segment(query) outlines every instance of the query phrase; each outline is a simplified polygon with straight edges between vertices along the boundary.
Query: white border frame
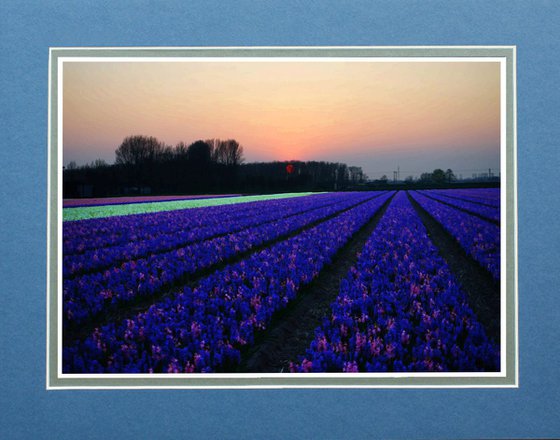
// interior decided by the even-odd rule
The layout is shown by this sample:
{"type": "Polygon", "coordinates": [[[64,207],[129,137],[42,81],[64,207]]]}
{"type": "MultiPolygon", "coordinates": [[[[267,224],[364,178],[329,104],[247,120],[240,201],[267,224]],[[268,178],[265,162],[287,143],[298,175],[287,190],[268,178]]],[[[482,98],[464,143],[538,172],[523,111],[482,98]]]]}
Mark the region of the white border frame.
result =
{"type": "MultiPolygon", "coordinates": [[[[507,302],[507,258],[501,258],[501,271],[502,275],[500,296],[501,306],[501,371],[491,373],[260,373],[132,374],[62,374],[62,174],[61,170],[63,153],[63,79],[64,63],[71,62],[341,62],[500,62],[501,94],[500,114],[501,135],[500,144],[501,210],[501,255],[506,256],[507,231],[506,196],[510,190],[507,186],[507,143],[508,139],[507,70],[507,58],[502,56],[378,56],[374,55],[354,57],[332,56],[183,56],[151,56],[147,57],[127,56],[89,56],[88,52],[107,51],[174,51],[228,51],[239,49],[252,51],[285,49],[296,52],[307,49],[319,52],[336,48],[299,47],[295,48],[251,48],[58,48],[50,50],[49,67],[49,109],[48,200],[52,202],[52,129],[52,65],[53,51],[62,52],[57,58],[57,162],[57,192],[56,207],[58,216],[57,229],[57,308],[56,315],[57,335],[56,386],[53,382],[49,365],[51,349],[50,332],[52,311],[50,307],[50,288],[47,292],[47,389],[110,389],[114,388],[133,389],[160,388],[172,389],[185,388],[342,388],[471,388],[518,387],[518,336],[517,275],[517,208],[515,102],[515,47],[512,54],[513,58],[513,153],[514,161],[513,178],[515,265],[515,336],[515,379],[513,383],[503,384],[478,384],[476,378],[507,378],[507,352],[508,346],[506,322],[507,302]],[[436,383],[422,384],[390,383],[356,384],[351,379],[407,379],[411,378],[436,380],[436,383]],[[458,378],[475,379],[475,384],[438,384],[439,378],[458,378]],[[122,379],[153,382],[147,385],[141,384],[136,385],[118,384],[122,379]],[[199,384],[200,380],[213,382],[217,379],[225,379],[232,383],[224,385],[199,384]],[[285,384],[258,384],[263,379],[272,379],[280,378],[285,384]],[[63,53],[78,50],[88,56],[67,56],[63,53]],[[72,383],[86,379],[84,385],[61,385],[70,378],[72,383]],[[241,380],[254,380],[253,384],[237,385],[233,382],[241,380]],[[324,384],[304,384],[309,379],[320,379],[324,384]],[[349,384],[329,383],[329,379],[342,379],[349,384]],[[103,384],[95,385],[89,380],[103,380],[103,384]],[[164,384],[171,381],[176,382],[182,380],[184,384],[164,384]],[[115,385],[105,385],[106,381],[115,382],[115,385]]],[[[391,49],[437,49],[450,48],[454,50],[467,48],[484,49],[513,49],[507,46],[481,47],[422,47],[345,47],[336,49],[384,50],[391,49]]],[[[51,286],[50,266],[52,262],[51,248],[52,242],[49,232],[47,239],[47,253],[49,264],[46,283],[51,286]]],[[[47,230],[51,232],[51,202],[48,208],[47,230]]]]}

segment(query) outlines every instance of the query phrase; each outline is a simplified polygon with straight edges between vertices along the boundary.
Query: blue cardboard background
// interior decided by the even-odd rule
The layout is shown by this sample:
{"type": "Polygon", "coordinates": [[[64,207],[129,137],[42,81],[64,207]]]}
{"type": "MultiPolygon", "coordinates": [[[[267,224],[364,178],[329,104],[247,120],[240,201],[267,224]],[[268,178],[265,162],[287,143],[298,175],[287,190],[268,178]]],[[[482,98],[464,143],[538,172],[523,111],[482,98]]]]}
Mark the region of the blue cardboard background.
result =
{"type": "Polygon", "coordinates": [[[4,0],[0,5],[0,201],[0,339],[0,438],[122,438],[541,438],[560,437],[560,389],[558,377],[560,328],[558,319],[560,304],[557,249],[560,239],[556,219],[559,213],[558,180],[560,125],[558,116],[560,99],[558,49],[560,45],[560,3],[550,1],[342,2],[285,1],[279,2],[240,2],[52,1],[48,2],[4,0]],[[54,46],[264,46],[274,45],[517,45],[519,225],[519,298],[520,388],[514,389],[358,390],[133,390],[45,391],[47,118],[48,48],[54,46]]]}

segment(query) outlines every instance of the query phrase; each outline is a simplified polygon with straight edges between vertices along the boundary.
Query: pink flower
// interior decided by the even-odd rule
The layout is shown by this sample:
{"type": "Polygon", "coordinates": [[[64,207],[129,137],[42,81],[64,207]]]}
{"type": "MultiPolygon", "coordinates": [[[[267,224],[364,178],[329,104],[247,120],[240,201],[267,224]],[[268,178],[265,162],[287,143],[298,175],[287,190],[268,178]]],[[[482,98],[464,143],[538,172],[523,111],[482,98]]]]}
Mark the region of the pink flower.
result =
{"type": "Polygon", "coordinates": [[[358,366],[355,360],[351,362],[346,362],[344,363],[343,372],[359,372],[358,366]]]}
{"type": "Polygon", "coordinates": [[[312,361],[305,359],[302,362],[302,368],[304,372],[311,372],[312,368],[312,361]]]}

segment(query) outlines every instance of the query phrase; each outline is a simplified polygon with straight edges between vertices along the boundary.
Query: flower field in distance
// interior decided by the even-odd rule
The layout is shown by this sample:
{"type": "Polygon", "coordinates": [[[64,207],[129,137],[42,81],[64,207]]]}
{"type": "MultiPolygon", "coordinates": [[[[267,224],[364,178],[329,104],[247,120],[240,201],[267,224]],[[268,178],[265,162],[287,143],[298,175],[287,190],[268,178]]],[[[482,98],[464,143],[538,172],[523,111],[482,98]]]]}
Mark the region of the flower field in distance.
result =
{"type": "Polygon", "coordinates": [[[204,206],[176,204],[215,200],[209,199],[142,203],[149,211],[128,210],[131,205],[94,206],[85,209],[110,209],[79,220],[68,220],[63,223],[63,279],[62,283],[63,373],[185,373],[240,372],[245,358],[282,319],[297,311],[297,302],[315,286],[314,281],[340,263],[341,250],[351,244],[361,250],[354,255],[349,272],[333,286],[330,311],[323,316],[321,325],[311,331],[306,350],[292,353],[289,370],[294,373],[317,372],[487,372],[500,370],[500,346],[487,333],[470,302],[470,298],[445,260],[445,252],[457,252],[487,273],[488,279],[499,285],[500,252],[499,239],[499,189],[483,189],[309,193],[246,198],[234,197],[221,198],[204,206]],[[457,245],[451,250],[437,248],[419,214],[431,216],[457,245]],[[370,224],[374,229],[366,240],[356,243],[358,233],[370,224]]]}
{"type": "Polygon", "coordinates": [[[63,199],[63,208],[93,206],[114,205],[123,204],[144,203],[168,201],[189,200],[205,199],[240,196],[240,194],[224,194],[220,195],[181,195],[159,196],[131,196],[99,198],[71,199],[63,199]]]}
{"type": "Polygon", "coordinates": [[[289,193],[285,194],[281,194],[250,196],[242,196],[202,198],[193,198],[163,201],[152,201],[149,199],[138,202],[128,202],[119,204],[109,203],[102,203],[85,206],[65,206],[63,209],[63,220],[68,221],[136,214],[150,213],[162,211],[178,210],[211,206],[242,203],[254,201],[287,198],[298,197],[307,195],[312,193],[289,193]]]}

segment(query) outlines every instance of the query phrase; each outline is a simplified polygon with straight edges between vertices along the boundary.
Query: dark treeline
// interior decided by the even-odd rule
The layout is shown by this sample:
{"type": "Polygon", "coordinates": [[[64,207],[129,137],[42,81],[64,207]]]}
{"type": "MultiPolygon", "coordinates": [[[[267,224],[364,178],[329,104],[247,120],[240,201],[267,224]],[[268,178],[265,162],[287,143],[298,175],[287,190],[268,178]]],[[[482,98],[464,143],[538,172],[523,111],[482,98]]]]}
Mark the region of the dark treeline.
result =
{"type": "Polygon", "coordinates": [[[354,189],[365,182],[365,177],[360,167],[350,167],[345,164],[319,161],[277,161],[264,163],[252,163],[242,166],[239,171],[238,187],[246,192],[310,191],[326,191],[354,189]]]}
{"type": "Polygon", "coordinates": [[[376,180],[368,180],[361,168],[340,163],[313,161],[281,161],[244,164],[243,148],[236,140],[198,140],[188,145],[182,142],[174,146],[166,145],[153,137],[141,136],[126,137],[115,152],[115,162],[111,165],[101,160],[80,167],[70,162],[63,172],[63,198],[120,196],[127,195],[219,194],[230,193],[259,194],[281,192],[387,189],[396,188],[402,189],[459,187],[468,186],[499,186],[499,177],[495,177],[493,181],[460,183],[451,169],[422,173],[417,180],[410,176],[401,181],[384,176],[376,180]]]}
{"type": "Polygon", "coordinates": [[[130,136],[125,139],[115,152],[115,163],[110,165],[100,159],[91,164],[79,167],[72,162],[64,169],[63,198],[90,197],[100,197],[143,194],[262,193],[296,191],[342,190],[354,188],[364,183],[366,178],[360,167],[352,167],[339,163],[308,161],[254,163],[244,164],[243,148],[236,140],[199,140],[188,145],[182,142],[173,147],[165,144],[153,137],[141,136],[130,136]]]}
{"type": "Polygon", "coordinates": [[[500,187],[500,180],[499,176],[493,176],[479,180],[459,180],[451,169],[444,170],[440,169],[436,169],[432,172],[424,172],[416,180],[413,176],[409,176],[402,180],[390,180],[385,174],[379,179],[368,181],[365,187],[368,189],[434,189],[457,188],[471,188],[500,187]]]}

